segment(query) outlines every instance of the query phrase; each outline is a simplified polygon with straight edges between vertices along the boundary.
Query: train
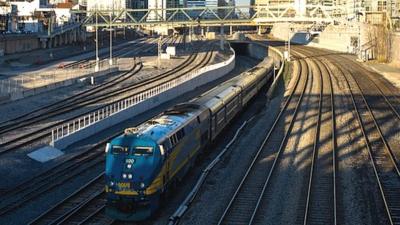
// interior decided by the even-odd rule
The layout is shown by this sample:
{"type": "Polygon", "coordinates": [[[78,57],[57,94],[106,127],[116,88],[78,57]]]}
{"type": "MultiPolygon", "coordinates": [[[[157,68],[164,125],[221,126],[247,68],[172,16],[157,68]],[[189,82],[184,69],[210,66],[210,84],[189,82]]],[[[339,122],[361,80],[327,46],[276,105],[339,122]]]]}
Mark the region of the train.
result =
{"type": "Polygon", "coordinates": [[[106,196],[106,215],[116,220],[127,221],[141,221],[151,217],[158,208],[168,190],[183,181],[185,175],[195,163],[196,159],[223,130],[273,76],[273,60],[267,57],[256,66],[187,102],[176,105],[151,119],[135,127],[125,129],[123,134],[112,139],[106,146],[105,186],[106,196]]]}

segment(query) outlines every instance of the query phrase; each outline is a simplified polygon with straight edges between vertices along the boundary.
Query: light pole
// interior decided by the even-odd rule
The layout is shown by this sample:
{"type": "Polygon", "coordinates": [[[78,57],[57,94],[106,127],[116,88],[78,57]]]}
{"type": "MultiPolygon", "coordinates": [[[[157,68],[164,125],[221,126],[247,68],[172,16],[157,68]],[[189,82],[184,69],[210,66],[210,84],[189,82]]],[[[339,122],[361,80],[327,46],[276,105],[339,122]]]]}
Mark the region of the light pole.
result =
{"type": "Polygon", "coordinates": [[[290,40],[291,38],[291,33],[292,29],[291,31],[292,27],[291,29],[289,25],[288,40],[288,56],[287,61],[290,62],[291,54],[290,55],[291,46],[290,48],[291,43],[290,45],[291,42],[290,40]]]}
{"type": "Polygon", "coordinates": [[[113,65],[112,58],[112,25],[111,27],[112,19],[112,13],[110,12],[109,16],[110,14],[109,30],[110,28],[110,54],[109,65],[111,66],[113,65]]]}
{"type": "Polygon", "coordinates": [[[158,42],[158,52],[157,65],[158,70],[160,67],[160,62],[162,47],[162,36],[160,36],[158,42]]]}
{"type": "Polygon", "coordinates": [[[96,6],[96,28],[95,26],[96,32],[95,30],[96,34],[96,59],[95,68],[95,72],[98,72],[99,70],[99,60],[98,45],[98,25],[97,27],[98,23],[98,17],[97,4],[96,6]]]}

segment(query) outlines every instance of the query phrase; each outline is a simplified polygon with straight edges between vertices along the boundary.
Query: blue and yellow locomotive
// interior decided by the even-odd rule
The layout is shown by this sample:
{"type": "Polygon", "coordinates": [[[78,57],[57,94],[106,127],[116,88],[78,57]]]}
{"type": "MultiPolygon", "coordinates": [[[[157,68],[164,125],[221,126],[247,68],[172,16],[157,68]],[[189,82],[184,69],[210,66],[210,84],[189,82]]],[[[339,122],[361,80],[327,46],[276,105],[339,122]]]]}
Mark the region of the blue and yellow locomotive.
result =
{"type": "Polygon", "coordinates": [[[113,139],[106,147],[106,183],[107,201],[106,214],[114,219],[132,221],[143,220],[149,217],[158,208],[161,197],[172,185],[181,180],[189,169],[193,165],[198,154],[202,152],[206,145],[213,141],[217,136],[235,116],[267,82],[271,77],[273,65],[271,59],[266,59],[256,67],[222,84],[187,103],[178,105],[156,117],[136,127],[126,129],[122,135],[113,139]]]}

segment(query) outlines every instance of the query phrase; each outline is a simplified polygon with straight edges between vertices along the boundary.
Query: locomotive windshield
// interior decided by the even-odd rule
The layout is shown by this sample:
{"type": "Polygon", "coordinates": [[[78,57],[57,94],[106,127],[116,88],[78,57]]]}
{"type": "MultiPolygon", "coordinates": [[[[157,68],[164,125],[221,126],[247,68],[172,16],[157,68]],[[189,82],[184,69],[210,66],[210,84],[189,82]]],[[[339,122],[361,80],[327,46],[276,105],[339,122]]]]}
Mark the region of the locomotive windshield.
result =
{"type": "Polygon", "coordinates": [[[111,153],[115,155],[121,154],[126,155],[128,155],[129,154],[138,156],[151,155],[153,154],[153,147],[141,147],[143,146],[135,147],[127,147],[115,145],[111,147],[111,153]]]}
{"type": "Polygon", "coordinates": [[[151,147],[134,147],[133,150],[133,154],[136,155],[152,155],[153,153],[153,148],[151,147]]]}
{"type": "Polygon", "coordinates": [[[111,150],[112,154],[124,154],[126,155],[130,152],[129,151],[128,147],[119,146],[113,145],[115,146],[112,146],[111,150]]]}

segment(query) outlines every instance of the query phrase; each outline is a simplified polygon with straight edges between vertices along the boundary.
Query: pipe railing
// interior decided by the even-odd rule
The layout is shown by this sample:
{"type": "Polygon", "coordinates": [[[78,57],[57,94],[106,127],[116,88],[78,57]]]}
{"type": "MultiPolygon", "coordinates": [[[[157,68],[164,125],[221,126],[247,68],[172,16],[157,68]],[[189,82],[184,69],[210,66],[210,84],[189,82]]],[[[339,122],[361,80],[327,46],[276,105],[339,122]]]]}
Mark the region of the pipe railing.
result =
{"type": "Polygon", "coordinates": [[[178,86],[179,85],[201,75],[206,72],[218,69],[230,64],[235,58],[235,53],[226,61],[204,67],[192,72],[186,74],[177,78],[162,84],[156,86],[146,90],[128,98],[123,99],[117,102],[102,108],[94,112],[90,113],[68,122],[61,125],[52,130],[51,139],[51,145],[54,145],[54,142],[66,136],[70,135],[91,125],[107,118],[130,107],[132,107],[146,100],[178,86]]]}

